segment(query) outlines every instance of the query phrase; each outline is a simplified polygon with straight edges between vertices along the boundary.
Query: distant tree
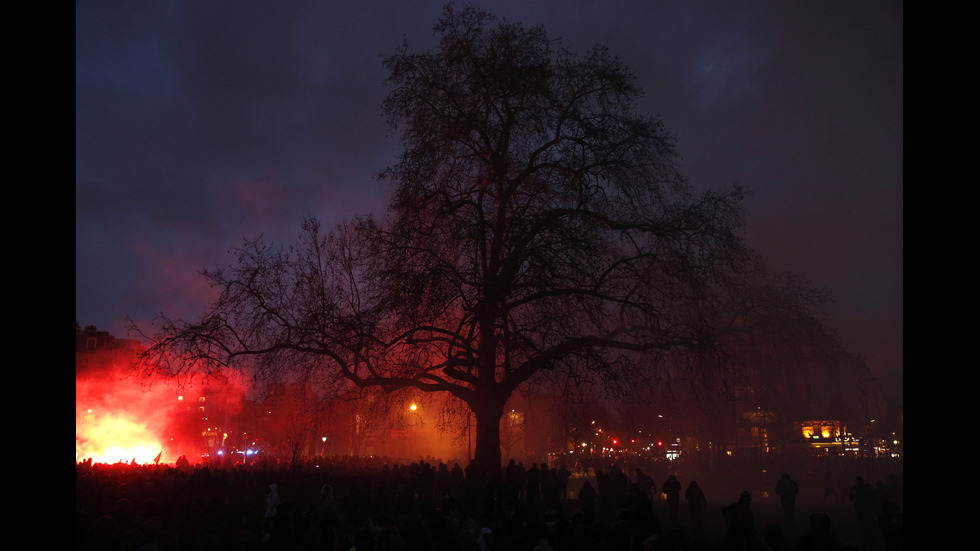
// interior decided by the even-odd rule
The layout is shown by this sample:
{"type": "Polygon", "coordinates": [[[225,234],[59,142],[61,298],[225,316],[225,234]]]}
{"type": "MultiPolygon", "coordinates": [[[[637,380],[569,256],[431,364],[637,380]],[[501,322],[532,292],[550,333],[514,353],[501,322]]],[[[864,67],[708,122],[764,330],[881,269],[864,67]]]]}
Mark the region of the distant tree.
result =
{"type": "Polygon", "coordinates": [[[324,234],[318,221],[307,219],[295,246],[272,246],[260,241],[248,241],[238,252],[238,265],[205,273],[221,294],[199,323],[165,319],[143,359],[149,364],[172,361],[174,370],[246,367],[258,378],[295,377],[303,383],[338,392],[347,384],[393,391],[408,388],[451,395],[472,410],[476,426],[475,462],[492,473],[501,463],[500,423],[506,401],[517,389],[541,375],[559,374],[567,380],[588,378],[608,390],[634,391],[663,378],[670,368],[686,369],[689,382],[708,379],[698,369],[723,365],[697,359],[730,357],[723,334],[745,329],[736,309],[751,311],[754,324],[771,323],[786,304],[805,312],[812,296],[806,288],[764,287],[765,275],[740,237],[743,189],[695,193],[676,169],[675,140],[659,119],[632,113],[641,91],[632,73],[600,45],[580,57],[566,50],[543,29],[505,21],[479,9],[447,6],[433,28],[440,41],[436,51],[410,54],[406,45],[384,60],[392,90],[383,104],[392,128],[401,132],[403,155],[380,176],[395,188],[387,217],[353,219],[324,234]]]}
{"type": "Polygon", "coordinates": [[[322,417],[318,410],[323,407],[320,397],[311,389],[304,385],[281,383],[268,388],[262,400],[262,404],[266,410],[274,412],[269,417],[266,428],[267,432],[266,437],[277,456],[288,461],[291,466],[295,466],[302,457],[312,455],[314,451],[322,417]]]}

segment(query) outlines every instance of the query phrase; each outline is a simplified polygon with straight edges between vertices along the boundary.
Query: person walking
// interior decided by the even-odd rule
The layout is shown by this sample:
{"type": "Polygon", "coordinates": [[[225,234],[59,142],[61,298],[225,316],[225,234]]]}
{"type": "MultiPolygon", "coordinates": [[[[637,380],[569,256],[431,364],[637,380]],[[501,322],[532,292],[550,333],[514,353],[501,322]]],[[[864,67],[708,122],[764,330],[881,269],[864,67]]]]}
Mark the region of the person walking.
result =
{"type": "Polygon", "coordinates": [[[679,481],[674,474],[670,474],[662,486],[662,490],[666,495],[668,510],[668,517],[671,527],[677,527],[679,523],[679,516],[680,498],[682,487],[679,481]]]}
{"type": "Polygon", "coordinates": [[[688,487],[685,491],[685,498],[688,503],[688,508],[691,521],[691,532],[696,535],[700,533],[703,520],[703,514],[707,504],[706,496],[696,481],[691,481],[688,487]]]}
{"type": "Polygon", "coordinates": [[[781,508],[783,513],[784,527],[788,533],[792,533],[793,527],[793,518],[796,507],[796,498],[799,493],[799,487],[796,481],[792,479],[788,473],[783,473],[782,477],[776,483],[775,491],[780,497],[781,508]]]}

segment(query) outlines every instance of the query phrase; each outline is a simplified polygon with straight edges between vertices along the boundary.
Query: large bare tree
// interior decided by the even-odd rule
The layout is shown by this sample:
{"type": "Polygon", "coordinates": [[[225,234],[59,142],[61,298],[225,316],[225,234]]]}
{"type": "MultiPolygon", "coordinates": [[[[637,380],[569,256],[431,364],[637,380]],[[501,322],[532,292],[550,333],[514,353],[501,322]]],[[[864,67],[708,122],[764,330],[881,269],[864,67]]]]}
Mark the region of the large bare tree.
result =
{"type": "MultiPolygon", "coordinates": [[[[471,409],[476,421],[475,462],[491,472],[501,464],[499,423],[507,400],[518,388],[542,373],[599,376],[611,386],[642,388],[689,351],[703,351],[726,341],[719,336],[745,323],[736,310],[750,308],[763,320],[771,294],[749,305],[740,291],[760,277],[755,258],[740,239],[743,189],[695,192],[677,171],[674,137],[658,118],[633,113],[641,91],[631,71],[600,45],[580,56],[565,49],[542,28],[505,21],[477,8],[455,9],[450,4],[433,27],[441,42],[433,52],[411,53],[406,46],[384,60],[391,88],[384,106],[393,129],[399,132],[405,149],[396,163],[381,173],[381,180],[395,187],[387,217],[352,219],[326,232],[315,219],[305,220],[299,241],[289,247],[249,241],[240,250],[237,265],[205,273],[221,294],[199,323],[165,320],[144,357],[148,365],[172,361],[171,369],[249,368],[257,378],[295,376],[319,388],[341,390],[347,385],[448,393],[471,409]]],[[[676,362],[693,370],[704,362],[676,362]]]]}

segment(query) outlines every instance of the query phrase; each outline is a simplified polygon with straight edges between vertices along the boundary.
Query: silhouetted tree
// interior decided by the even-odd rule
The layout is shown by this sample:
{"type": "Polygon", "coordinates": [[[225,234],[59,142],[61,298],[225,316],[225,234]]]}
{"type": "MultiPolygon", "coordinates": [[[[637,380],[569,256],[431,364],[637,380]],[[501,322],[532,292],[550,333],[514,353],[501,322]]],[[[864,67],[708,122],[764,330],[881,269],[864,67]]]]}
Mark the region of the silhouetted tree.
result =
{"type": "Polygon", "coordinates": [[[176,361],[172,369],[247,367],[258,377],[293,376],[324,389],[342,390],[345,384],[449,393],[472,410],[476,425],[475,461],[484,469],[497,470],[501,462],[500,420],[507,400],[518,388],[544,372],[596,378],[607,388],[636,389],[674,365],[696,371],[709,362],[685,361],[691,351],[717,350],[729,330],[744,330],[735,308],[751,308],[755,323],[765,319],[774,303],[804,310],[811,296],[801,288],[765,292],[760,300],[743,290],[758,289],[764,275],[740,237],[743,189],[695,193],[675,168],[674,138],[659,119],[632,113],[641,91],[632,73],[600,45],[580,57],[564,49],[541,28],[504,21],[480,9],[448,7],[433,28],[441,41],[434,52],[410,53],[406,45],[384,60],[392,89],[384,104],[392,128],[400,131],[405,151],[380,177],[395,187],[387,217],[353,219],[324,234],[317,220],[305,220],[298,244],[286,247],[251,241],[238,251],[238,265],[205,273],[221,294],[199,324],[165,320],[144,357],[148,362],[176,361]]]}

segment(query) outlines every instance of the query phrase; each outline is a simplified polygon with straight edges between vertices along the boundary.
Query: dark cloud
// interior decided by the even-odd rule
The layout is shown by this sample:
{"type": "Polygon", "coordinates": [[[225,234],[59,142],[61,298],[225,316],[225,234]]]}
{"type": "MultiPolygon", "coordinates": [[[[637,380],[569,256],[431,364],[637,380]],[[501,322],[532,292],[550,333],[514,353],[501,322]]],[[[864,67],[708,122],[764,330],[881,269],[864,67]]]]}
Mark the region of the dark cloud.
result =
{"type": "MultiPolygon", "coordinates": [[[[199,2],[133,3],[108,0],[76,3],[76,319],[119,334],[125,332],[124,316],[147,320],[160,310],[179,317],[194,317],[208,296],[196,271],[230,261],[226,250],[260,234],[290,240],[303,216],[316,215],[327,221],[384,208],[387,192],[373,178],[398,152],[397,140],[387,134],[380,106],[386,92],[380,56],[392,53],[405,39],[413,50],[433,47],[432,22],[441,13],[442,1],[269,2],[199,2]]],[[[834,294],[829,319],[895,395],[901,395],[903,279],[903,15],[901,2],[618,2],[533,0],[478,3],[509,19],[543,26],[575,51],[603,42],[635,71],[646,93],[640,109],[659,115],[678,136],[683,170],[696,186],[718,188],[740,183],[753,190],[746,236],[774,268],[801,273],[834,294]]]]}

